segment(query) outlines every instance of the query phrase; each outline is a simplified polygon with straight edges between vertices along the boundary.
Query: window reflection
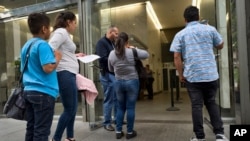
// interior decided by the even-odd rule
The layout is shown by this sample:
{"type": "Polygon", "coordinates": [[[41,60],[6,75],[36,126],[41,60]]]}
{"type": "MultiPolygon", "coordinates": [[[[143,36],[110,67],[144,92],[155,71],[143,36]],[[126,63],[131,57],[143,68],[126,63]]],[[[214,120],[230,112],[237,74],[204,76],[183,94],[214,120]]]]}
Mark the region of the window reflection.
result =
{"type": "MultiPolygon", "coordinates": [[[[0,109],[2,109],[2,106],[7,99],[9,94],[10,94],[11,90],[15,85],[19,79],[20,75],[20,70],[19,66],[20,60],[20,52],[22,47],[26,41],[32,37],[28,28],[27,23],[27,18],[28,14],[20,17],[9,17],[8,20],[3,21],[3,20],[0,16],[0,46],[1,50],[0,55],[0,69],[1,83],[0,93],[6,94],[0,97],[0,109]]],[[[29,8],[34,6],[36,4],[48,1],[49,0],[37,0],[35,1],[7,1],[1,2],[0,10],[0,14],[2,12],[6,12],[6,9],[13,10],[20,7],[29,6],[28,10],[33,8],[29,8]]],[[[66,10],[71,11],[77,15],[78,15],[77,2],[73,5],[68,6],[64,5],[67,3],[60,3],[64,7],[58,7],[57,11],[48,11],[51,13],[47,13],[51,20],[51,27],[53,26],[54,20],[59,12],[66,10]]],[[[76,32],[72,34],[72,38],[75,43],[77,47],[77,51],[79,51],[79,26],[77,26],[76,32]]],[[[63,109],[59,98],[55,108],[55,115],[60,115],[63,109]]],[[[81,108],[81,103],[79,103],[79,108],[77,114],[82,115],[81,108]]],[[[36,12],[41,12],[33,9],[33,11],[29,11],[29,13],[36,12]]],[[[81,102],[81,98],[79,96],[79,102],[81,102]]],[[[3,112],[0,110],[0,114],[3,112]]],[[[59,0],[54,0],[57,1],[59,0]]]]}

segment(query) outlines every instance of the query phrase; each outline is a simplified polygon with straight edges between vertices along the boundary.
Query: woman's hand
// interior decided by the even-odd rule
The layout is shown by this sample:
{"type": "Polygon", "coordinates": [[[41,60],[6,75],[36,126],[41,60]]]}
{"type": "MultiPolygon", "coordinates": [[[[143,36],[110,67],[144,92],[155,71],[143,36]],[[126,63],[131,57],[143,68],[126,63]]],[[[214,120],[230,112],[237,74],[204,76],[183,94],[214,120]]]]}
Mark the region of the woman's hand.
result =
{"type": "Polygon", "coordinates": [[[82,57],[86,55],[83,53],[78,53],[77,52],[76,57],[82,57]]]}
{"type": "Polygon", "coordinates": [[[62,56],[61,52],[57,50],[55,50],[54,53],[55,56],[58,63],[61,59],[62,57],[62,56]]]}

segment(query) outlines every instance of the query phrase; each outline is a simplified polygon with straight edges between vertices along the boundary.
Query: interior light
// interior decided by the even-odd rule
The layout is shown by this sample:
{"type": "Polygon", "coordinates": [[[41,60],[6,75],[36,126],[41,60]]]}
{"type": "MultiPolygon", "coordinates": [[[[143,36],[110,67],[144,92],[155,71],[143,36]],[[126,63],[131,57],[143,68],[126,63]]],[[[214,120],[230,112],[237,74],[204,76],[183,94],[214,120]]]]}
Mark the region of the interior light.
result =
{"type": "Polygon", "coordinates": [[[46,12],[46,14],[49,14],[58,12],[65,11],[64,7],[63,9],[59,9],[46,12]]]}
{"type": "Polygon", "coordinates": [[[229,21],[229,13],[226,13],[226,21],[229,21]]]}
{"type": "Polygon", "coordinates": [[[100,3],[109,2],[109,0],[97,0],[96,4],[97,3],[100,3]]]}
{"type": "Polygon", "coordinates": [[[197,4],[197,0],[192,0],[192,6],[196,6],[197,4]]]}
{"type": "Polygon", "coordinates": [[[150,1],[146,1],[145,3],[143,2],[132,4],[122,6],[110,8],[103,9],[102,8],[101,13],[103,12],[107,12],[113,10],[117,10],[125,8],[128,8],[144,4],[146,3],[146,8],[147,12],[149,15],[149,16],[153,22],[156,28],[158,29],[162,29],[162,27],[158,19],[158,17],[157,17],[153,8],[150,1]]]}
{"type": "Polygon", "coordinates": [[[118,9],[127,8],[141,5],[144,3],[136,3],[134,4],[130,4],[122,6],[116,7],[111,8],[111,10],[118,9]]]}
{"type": "Polygon", "coordinates": [[[110,8],[101,9],[101,12],[105,12],[113,10],[119,10],[125,8],[133,7],[136,6],[144,4],[142,3],[136,3],[134,4],[130,4],[122,6],[121,6],[110,8]]]}
{"type": "Polygon", "coordinates": [[[153,8],[150,1],[146,1],[146,9],[149,15],[149,16],[153,22],[157,29],[162,29],[162,27],[158,19],[158,17],[157,17],[153,8]]]}
{"type": "Polygon", "coordinates": [[[0,13],[0,18],[6,18],[11,16],[12,15],[8,12],[6,13],[0,13]]]}
{"type": "Polygon", "coordinates": [[[12,18],[4,20],[2,21],[4,22],[8,22],[13,21],[20,20],[24,19],[27,20],[28,16],[23,16],[25,17],[12,18]]]}
{"type": "Polygon", "coordinates": [[[196,6],[199,10],[200,8],[201,0],[192,0],[192,6],[196,6]]]}

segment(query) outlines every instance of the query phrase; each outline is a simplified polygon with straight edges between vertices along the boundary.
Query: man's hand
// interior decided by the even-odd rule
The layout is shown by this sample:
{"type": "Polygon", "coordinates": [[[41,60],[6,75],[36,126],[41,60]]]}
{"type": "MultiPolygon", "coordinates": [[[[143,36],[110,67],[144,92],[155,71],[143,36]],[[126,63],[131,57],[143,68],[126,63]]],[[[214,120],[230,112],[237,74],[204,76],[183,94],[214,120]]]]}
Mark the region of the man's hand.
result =
{"type": "Polygon", "coordinates": [[[180,82],[185,83],[186,82],[186,78],[182,75],[179,75],[179,78],[180,82]]]}

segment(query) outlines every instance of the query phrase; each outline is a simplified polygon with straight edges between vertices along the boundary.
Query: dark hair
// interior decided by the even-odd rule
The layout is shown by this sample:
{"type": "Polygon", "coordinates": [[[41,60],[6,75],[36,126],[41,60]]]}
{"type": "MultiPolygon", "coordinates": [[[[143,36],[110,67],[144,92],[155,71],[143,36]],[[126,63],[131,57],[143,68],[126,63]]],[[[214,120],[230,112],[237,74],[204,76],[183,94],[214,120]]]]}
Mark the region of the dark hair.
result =
{"type": "Polygon", "coordinates": [[[118,38],[116,42],[115,53],[118,58],[123,58],[125,55],[125,46],[128,41],[128,36],[125,32],[121,32],[118,36],[118,38]]]}
{"type": "Polygon", "coordinates": [[[199,19],[199,9],[197,7],[193,6],[189,6],[185,9],[184,14],[184,18],[185,18],[187,22],[198,21],[199,19]]]}
{"type": "Polygon", "coordinates": [[[33,13],[29,15],[28,18],[28,24],[30,32],[34,35],[35,34],[39,34],[39,33],[41,30],[43,26],[49,27],[50,23],[50,20],[48,16],[43,13],[33,13]]]}
{"type": "Polygon", "coordinates": [[[68,20],[72,21],[76,20],[76,18],[75,14],[69,11],[65,11],[67,12],[63,12],[59,13],[57,17],[56,18],[55,24],[54,25],[53,30],[56,30],[58,28],[64,28],[68,26],[67,20],[68,22],[68,20]]]}

